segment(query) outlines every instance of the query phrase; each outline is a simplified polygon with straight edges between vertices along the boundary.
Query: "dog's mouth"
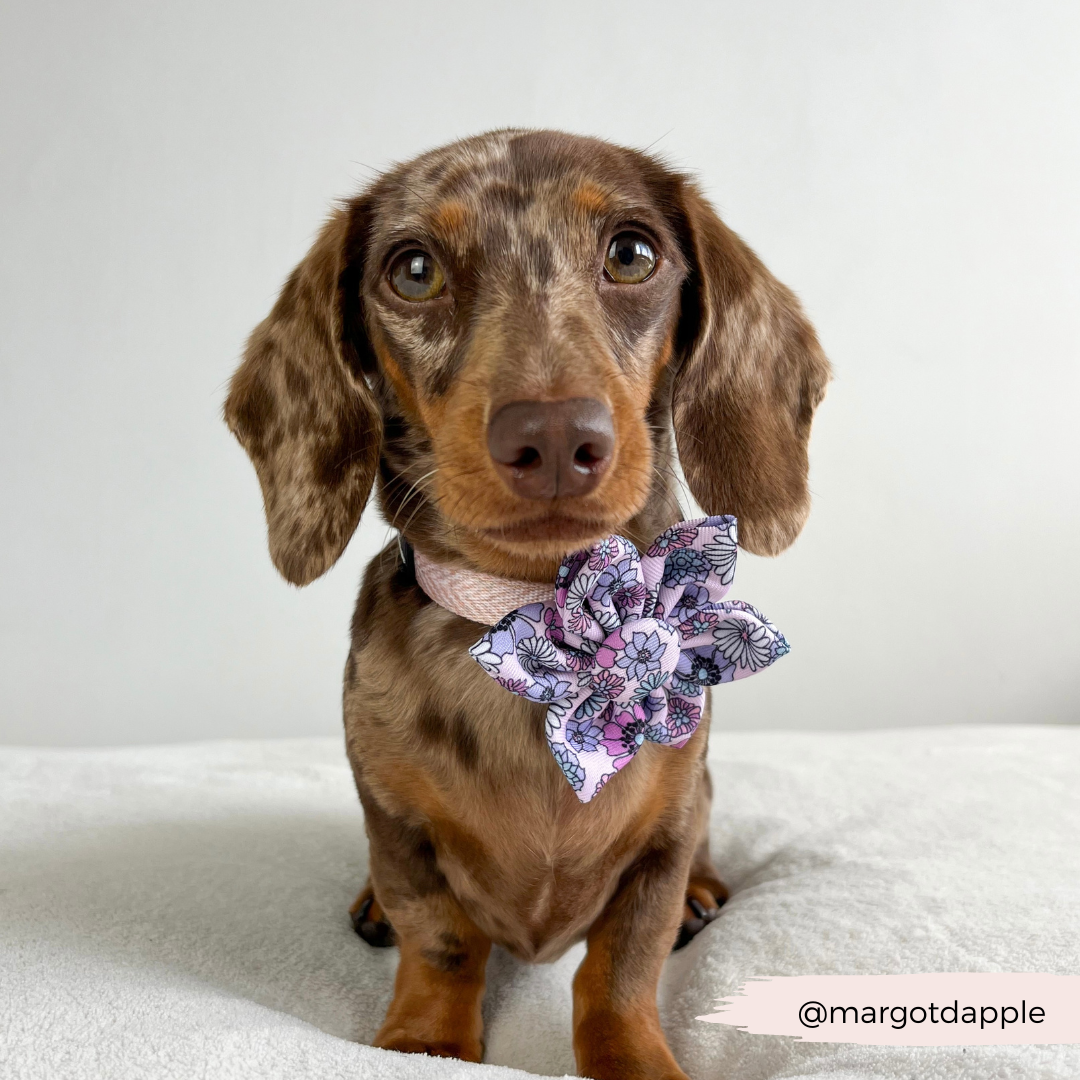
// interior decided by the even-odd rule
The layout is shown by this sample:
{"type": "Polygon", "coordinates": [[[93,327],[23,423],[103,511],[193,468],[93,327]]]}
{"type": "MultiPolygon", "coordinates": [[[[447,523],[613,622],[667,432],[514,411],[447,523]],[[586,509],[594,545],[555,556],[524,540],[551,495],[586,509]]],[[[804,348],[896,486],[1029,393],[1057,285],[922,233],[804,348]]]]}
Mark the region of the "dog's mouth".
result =
{"type": "Polygon", "coordinates": [[[514,546],[554,541],[565,542],[574,550],[585,546],[611,532],[611,524],[602,520],[582,518],[564,513],[553,512],[541,516],[497,526],[477,529],[485,538],[495,543],[514,546]]]}

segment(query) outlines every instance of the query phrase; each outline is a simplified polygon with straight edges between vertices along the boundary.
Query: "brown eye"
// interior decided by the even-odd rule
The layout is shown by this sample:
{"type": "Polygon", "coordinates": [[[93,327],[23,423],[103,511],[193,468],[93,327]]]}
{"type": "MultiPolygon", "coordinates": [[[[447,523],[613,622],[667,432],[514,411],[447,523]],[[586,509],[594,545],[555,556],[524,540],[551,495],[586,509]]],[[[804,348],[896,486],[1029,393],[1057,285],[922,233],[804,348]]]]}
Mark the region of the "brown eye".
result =
{"type": "Polygon", "coordinates": [[[404,299],[417,302],[433,299],[443,292],[445,281],[443,273],[438,263],[426,252],[419,250],[409,250],[398,256],[391,267],[389,276],[390,282],[395,292],[404,299]]]}
{"type": "Polygon", "coordinates": [[[611,242],[605,260],[605,269],[608,276],[617,283],[635,284],[645,281],[653,272],[656,265],[656,257],[651,244],[640,234],[632,232],[625,232],[617,235],[611,242]]]}

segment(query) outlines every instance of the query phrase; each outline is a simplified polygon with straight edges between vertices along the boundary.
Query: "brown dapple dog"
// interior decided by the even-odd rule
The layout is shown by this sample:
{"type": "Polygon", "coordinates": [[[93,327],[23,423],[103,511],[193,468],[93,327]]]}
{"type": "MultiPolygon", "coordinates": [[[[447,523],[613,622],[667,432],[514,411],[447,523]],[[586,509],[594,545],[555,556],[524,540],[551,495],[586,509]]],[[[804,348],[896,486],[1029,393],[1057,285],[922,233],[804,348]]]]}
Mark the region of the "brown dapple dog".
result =
{"type": "Polygon", "coordinates": [[[392,169],[335,212],[253,336],[227,396],[226,420],[254,462],[263,491],[272,560],[288,581],[302,586],[327,571],[350,541],[377,477],[381,511],[402,535],[369,564],[356,607],[343,691],[347,747],[366,818],[372,875],[353,908],[356,925],[367,941],[401,948],[395,992],[376,1046],[480,1061],[483,1051],[481,1000],[492,941],[526,961],[549,961],[585,937],[588,952],[574,979],[574,1046],[580,1072],[597,1080],[684,1079],[659,1025],[655,991],[666,954],[714,917],[726,894],[708,854],[707,719],[683,750],[647,744],[592,803],[579,803],[544,741],[544,707],[503,691],[467,654],[485,628],[433,604],[416,583],[410,551],[516,580],[553,583],[560,558],[614,531],[643,548],[684,515],[677,503],[672,434],[690,491],[708,514],[737,514],[741,546],[758,554],[778,554],[795,539],[808,513],[807,441],[830,368],[798,303],[715,214],[691,180],[641,152],[550,131],[503,130],[458,142],[392,169]]]}

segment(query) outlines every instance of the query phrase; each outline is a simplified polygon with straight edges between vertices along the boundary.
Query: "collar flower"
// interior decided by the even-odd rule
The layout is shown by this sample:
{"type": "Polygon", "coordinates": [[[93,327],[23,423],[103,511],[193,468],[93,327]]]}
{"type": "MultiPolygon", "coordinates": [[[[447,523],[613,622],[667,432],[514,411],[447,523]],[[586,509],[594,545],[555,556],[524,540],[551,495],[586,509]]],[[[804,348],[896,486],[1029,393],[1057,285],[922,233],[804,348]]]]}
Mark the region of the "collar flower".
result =
{"type": "Polygon", "coordinates": [[[470,649],[471,656],[504,688],[531,701],[549,703],[546,732],[553,755],[581,802],[592,800],[616,772],[627,765],[646,741],[679,748],[687,743],[700,722],[706,687],[748,677],[790,651],[784,636],[760,612],[744,602],[724,600],[733,580],[737,550],[737,521],[728,514],[680,523],[660,534],[643,557],[627,539],[613,535],[563,560],[555,581],[554,602],[528,603],[505,616],[470,649]]]}

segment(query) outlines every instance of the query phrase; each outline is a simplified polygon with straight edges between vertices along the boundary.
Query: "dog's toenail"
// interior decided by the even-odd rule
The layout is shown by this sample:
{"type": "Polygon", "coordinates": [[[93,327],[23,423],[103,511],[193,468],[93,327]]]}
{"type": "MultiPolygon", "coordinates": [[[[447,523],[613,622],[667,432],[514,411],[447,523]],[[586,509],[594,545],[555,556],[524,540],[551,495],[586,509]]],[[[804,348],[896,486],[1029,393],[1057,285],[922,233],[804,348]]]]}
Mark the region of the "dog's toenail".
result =
{"type": "Polygon", "coordinates": [[[368,921],[361,922],[357,930],[360,936],[371,946],[377,948],[389,947],[395,944],[396,940],[393,929],[390,923],[385,921],[368,921]]]}
{"type": "Polygon", "coordinates": [[[685,924],[680,927],[677,937],[672,947],[672,951],[678,951],[687,945],[693,936],[687,930],[685,924]]]}
{"type": "Polygon", "coordinates": [[[373,897],[368,897],[356,911],[351,913],[351,919],[354,930],[359,934],[361,931],[361,927],[368,919],[368,914],[373,902],[373,897]]]}

